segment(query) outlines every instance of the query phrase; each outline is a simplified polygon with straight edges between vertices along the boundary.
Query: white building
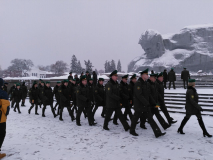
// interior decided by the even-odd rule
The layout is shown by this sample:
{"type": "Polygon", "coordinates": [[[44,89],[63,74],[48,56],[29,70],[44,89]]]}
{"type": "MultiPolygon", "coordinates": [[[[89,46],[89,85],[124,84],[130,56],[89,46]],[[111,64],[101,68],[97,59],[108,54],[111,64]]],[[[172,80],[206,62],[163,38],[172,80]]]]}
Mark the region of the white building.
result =
{"type": "Polygon", "coordinates": [[[47,76],[47,74],[54,74],[51,72],[43,71],[38,68],[35,67],[33,68],[29,71],[27,72],[27,76],[41,78],[46,78],[47,76]]]}

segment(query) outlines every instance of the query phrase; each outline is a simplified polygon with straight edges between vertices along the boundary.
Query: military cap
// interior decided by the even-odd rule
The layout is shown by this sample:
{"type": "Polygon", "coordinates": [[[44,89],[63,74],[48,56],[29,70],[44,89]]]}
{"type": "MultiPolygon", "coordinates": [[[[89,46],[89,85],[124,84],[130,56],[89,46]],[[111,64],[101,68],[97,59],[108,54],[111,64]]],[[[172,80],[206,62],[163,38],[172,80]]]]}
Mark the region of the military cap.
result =
{"type": "Polygon", "coordinates": [[[186,67],[182,67],[185,69],[186,69],[186,67]]]}
{"type": "Polygon", "coordinates": [[[69,72],[69,74],[72,74],[72,72],[69,72]]]}
{"type": "Polygon", "coordinates": [[[42,81],[42,79],[39,79],[39,81],[42,81]]]}
{"type": "Polygon", "coordinates": [[[128,74],[123,76],[122,75],[122,80],[123,78],[127,79],[129,75],[128,74]]]}
{"type": "Polygon", "coordinates": [[[104,78],[99,78],[98,81],[104,81],[104,78]]]}
{"type": "Polygon", "coordinates": [[[136,78],[136,74],[132,75],[130,79],[135,79],[136,78]]]}
{"type": "Polygon", "coordinates": [[[46,81],[46,84],[50,84],[50,81],[46,81]]]}
{"type": "Polygon", "coordinates": [[[33,84],[37,84],[37,81],[34,81],[33,84]]]}
{"type": "Polygon", "coordinates": [[[188,82],[191,82],[189,83],[194,82],[197,80],[193,79],[189,79],[188,82]]]}
{"type": "Polygon", "coordinates": [[[93,78],[90,78],[89,81],[93,81],[93,78]]]}
{"type": "Polygon", "coordinates": [[[71,80],[74,81],[76,81],[76,79],[71,80]]]}
{"type": "Polygon", "coordinates": [[[142,75],[143,74],[148,74],[149,69],[148,68],[143,71],[139,73],[142,75]]]}
{"type": "Polygon", "coordinates": [[[69,82],[66,78],[63,82],[65,82],[63,83],[69,82]]]}
{"type": "Polygon", "coordinates": [[[86,71],[86,73],[89,73],[89,71],[86,71]]]}
{"type": "Polygon", "coordinates": [[[61,83],[61,81],[57,81],[57,84],[61,83]]]}
{"type": "Polygon", "coordinates": [[[157,77],[158,78],[159,77],[163,77],[163,72],[162,72],[158,74],[157,77]]]}
{"type": "Polygon", "coordinates": [[[87,80],[86,76],[84,74],[82,77],[81,75],[80,81],[85,80],[87,80]]]}
{"type": "Polygon", "coordinates": [[[150,74],[151,77],[157,77],[159,75],[157,74],[150,74]]]}
{"type": "Polygon", "coordinates": [[[174,70],[174,68],[171,68],[171,70],[174,70]]]}
{"type": "Polygon", "coordinates": [[[41,81],[41,83],[46,83],[43,81],[41,81]]]}
{"type": "Polygon", "coordinates": [[[20,83],[16,83],[16,86],[20,86],[20,83]]]}
{"type": "Polygon", "coordinates": [[[8,82],[4,82],[4,84],[8,84],[8,82]]]}
{"type": "Polygon", "coordinates": [[[117,70],[115,70],[110,74],[110,78],[111,77],[114,75],[118,76],[117,75],[117,70]]]}
{"type": "Polygon", "coordinates": [[[167,71],[167,69],[164,69],[164,71],[167,71]]]}

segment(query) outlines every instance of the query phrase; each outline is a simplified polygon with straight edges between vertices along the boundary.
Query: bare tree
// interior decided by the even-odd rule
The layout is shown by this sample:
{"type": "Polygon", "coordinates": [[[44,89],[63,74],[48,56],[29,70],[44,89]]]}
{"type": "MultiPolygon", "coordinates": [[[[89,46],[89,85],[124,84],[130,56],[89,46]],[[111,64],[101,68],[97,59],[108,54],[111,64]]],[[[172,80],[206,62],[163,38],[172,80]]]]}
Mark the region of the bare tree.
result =
{"type": "Polygon", "coordinates": [[[21,59],[15,59],[11,61],[12,65],[8,67],[8,70],[11,71],[17,71],[22,72],[22,76],[28,74],[26,73],[32,69],[30,68],[34,66],[34,65],[32,61],[31,60],[21,59]]]}
{"type": "Polygon", "coordinates": [[[66,70],[67,72],[68,66],[68,64],[62,61],[56,61],[56,63],[51,65],[50,67],[52,72],[54,72],[56,74],[62,75],[66,70]]]}

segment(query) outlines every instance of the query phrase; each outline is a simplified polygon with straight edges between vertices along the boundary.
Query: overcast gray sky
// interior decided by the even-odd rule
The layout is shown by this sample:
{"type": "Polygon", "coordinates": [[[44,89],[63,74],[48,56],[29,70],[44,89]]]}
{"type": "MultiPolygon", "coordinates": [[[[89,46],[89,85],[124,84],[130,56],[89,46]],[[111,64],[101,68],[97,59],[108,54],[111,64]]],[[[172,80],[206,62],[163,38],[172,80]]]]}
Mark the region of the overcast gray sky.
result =
{"type": "Polygon", "coordinates": [[[15,58],[20,58],[31,59],[35,65],[48,65],[53,63],[58,60],[63,60],[70,64],[71,57],[74,53],[80,61],[84,68],[84,60],[91,60],[95,68],[99,70],[104,68],[104,61],[113,59],[117,62],[120,58],[122,66],[122,70],[127,71],[127,65],[134,57],[138,56],[142,53],[142,49],[138,43],[141,33],[148,29],[154,29],[163,34],[179,32],[178,31],[185,26],[200,24],[213,23],[213,1],[209,0],[118,0],[27,0],[0,0],[0,64],[4,70],[10,65],[10,61],[15,58]]]}

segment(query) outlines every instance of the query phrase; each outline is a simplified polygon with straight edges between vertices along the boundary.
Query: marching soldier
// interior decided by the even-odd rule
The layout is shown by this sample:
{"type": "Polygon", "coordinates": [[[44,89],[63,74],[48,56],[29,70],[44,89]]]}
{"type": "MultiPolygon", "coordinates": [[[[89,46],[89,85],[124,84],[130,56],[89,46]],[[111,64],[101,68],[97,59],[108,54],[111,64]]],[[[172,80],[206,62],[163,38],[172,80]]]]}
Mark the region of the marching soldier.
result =
{"type": "Polygon", "coordinates": [[[185,66],[184,69],[181,73],[181,78],[183,81],[184,89],[186,89],[185,84],[186,83],[188,89],[188,80],[190,79],[190,75],[188,69],[187,71],[185,66]]]}
{"type": "Polygon", "coordinates": [[[8,96],[10,96],[10,101],[12,101],[11,108],[15,107],[14,106],[14,102],[15,104],[14,99],[12,96],[12,93],[13,91],[16,87],[16,83],[14,83],[14,84],[10,89],[8,93],[8,96]]]}
{"type": "Polygon", "coordinates": [[[56,99],[56,103],[54,109],[55,109],[55,111],[58,104],[58,108],[57,115],[59,115],[60,107],[60,95],[58,91],[59,87],[61,86],[61,82],[59,81],[57,81],[57,83],[55,87],[54,86],[53,94],[54,94],[56,99]]]}
{"type": "Polygon", "coordinates": [[[105,87],[103,85],[104,80],[103,78],[99,78],[98,80],[98,84],[96,86],[94,90],[94,97],[95,103],[95,107],[92,112],[93,116],[93,120],[94,118],[95,113],[99,106],[102,106],[103,107],[101,115],[103,118],[105,114],[105,87]]]}
{"type": "Polygon", "coordinates": [[[171,87],[171,83],[173,83],[173,88],[176,89],[175,85],[176,77],[174,70],[174,68],[171,68],[170,72],[168,74],[169,87],[169,91],[171,87]]]}
{"type": "Polygon", "coordinates": [[[74,114],[74,110],[75,110],[77,114],[77,109],[76,104],[77,106],[76,99],[76,87],[77,89],[76,79],[73,79],[72,82],[71,86],[72,84],[71,88],[72,98],[73,103],[72,104],[73,106],[72,111],[74,114]]]}
{"type": "Polygon", "coordinates": [[[25,106],[25,100],[27,96],[28,90],[27,89],[27,85],[26,87],[25,82],[23,82],[21,87],[22,91],[22,102],[21,106],[25,106]]]}
{"type": "Polygon", "coordinates": [[[8,93],[7,89],[8,83],[9,82],[4,82],[4,85],[2,90],[7,92],[8,93]]]}
{"type": "Polygon", "coordinates": [[[68,80],[72,79],[71,80],[73,79],[72,72],[70,72],[68,78],[68,80]]]}
{"type": "Polygon", "coordinates": [[[91,76],[89,72],[90,71],[86,71],[86,76],[85,74],[87,81],[88,83],[91,78],[91,76]]]}
{"type": "Polygon", "coordinates": [[[166,84],[168,80],[168,76],[166,68],[163,73],[163,75],[164,79],[163,77],[164,88],[167,89],[167,88],[166,84]]]}
{"type": "MultiPolygon", "coordinates": [[[[160,107],[160,102],[162,105],[163,101],[159,96],[158,89],[158,83],[156,81],[157,74],[150,74],[150,80],[149,78],[147,82],[150,84],[150,95],[152,98],[153,104],[151,104],[151,110],[152,114],[156,116],[156,117],[160,123],[161,125],[165,130],[171,126],[167,123],[166,122],[159,112],[158,107],[160,107]]],[[[145,121],[146,121],[145,117],[142,117],[141,120],[141,128],[142,128],[146,129],[145,125],[145,121]]]]}
{"type": "Polygon", "coordinates": [[[167,119],[167,120],[170,125],[177,122],[178,121],[174,121],[172,117],[170,117],[169,113],[166,106],[165,107],[164,96],[164,88],[163,81],[164,77],[163,76],[163,72],[159,73],[161,74],[158,74],[156,82],[159,84],[157,85],[158,89],[157,89],[159,94],[160,100],[161,98],[160,104],[160,108],[161,110],[164,114],[167,119]]]}
{"type": "Polygon", "coordinates": [[[16,107],[17,109],[19,114],[20,112],[21,114],[19,104],[23,97],[21,87],[20,89],[20,84],[18,83],[17,82],[16,87],[12,92],[12,96],[14,99],[15,105],[14,112],[16,112],[16,107]]]}
{"type": "Polygon", "coordinates": [[[80,85],[78,87],[76,92],[77,98],[78,109],[76,117],[76,125],[81,126],[80,119],[80,117],[84,109],[87,112],[88,120],[89,125],[92,126],[97,124],[95,123],[94,122],[92,116],[91,104],[89,88],[87,85],[87,81],[86,76],[82,76],[80,80],[80,85]]]}
{"type": "Polygon", "coordinates": [[[63,84],[60,87],[58,91],[59,91],[61,107],[60,111],[60,115],[59,120],[62,121],[63,121],[62,116],[63,111],[64,107],[67,107],[68,112],[71,118],[71,121],[74,121],[75,119],[75,118],[72,111],[71,110],[71,103],[70,105],[71,97],[71,91],[69,86],[68,88],[68,80],[64,80],[63,84]]]}
{"type": "Polygon", "coordinates": [[[77,74],[75,74],[74,78],[76,82],[79,82],[81,80],[79,79],[77,74]]]}
{"type": "Polygon", "coordinates": [[[186,134],[183,132],[183,128],[192,115],[196,115],[197,118],[200,126],[203,132],[203,136],[211,137],[213,136],[209,134],[206,129],[201,115],[201,111],[203,111],[202,107],[198,104],[198,101],[199,97],[195,88],[195,79],[189,79],[189,83],[188,86],[189,86],[186,93],[186,103],[185,107],[186,111],[186,115],[182,121],[180,127],[179,127],[177,132],[181,134],[186,134]]]}
{"type": "Polygon", "coordinates": [[[38,86],[36,81],[35,80],[31,89],[30,87],[29,93],[30,101],[31,105],[32,105],[28,111],[29,115],[31,111],[34,106],[35,106],[35,115],[39,115],[38,112],[38,104],[39,94],[39,90],[37,86],[38,86]]]}
{"type": "Polygon", "coordinates": [[[40,107],[41,108],[43,107],[41,107],[43,103],[43,100],[42,97],[43,99],[42,95],[44,88],[44,81],[40,81],[42,82],[40,83],[38,88],[39,90],[39,96],[38,103],[40,107]]]}
{"type": "Polygon", "coordinates": [[[117,69],[110,74],[110,79],[108,83],[107,83],[105,87],[106,91],[106,108],[107,110],[105,118],[104,123],[103,129],[108,130],[109,130],[108,125],[109,122],[111,118],[112,113],[115,111],[116,116],[118,117],[122,124],[126,132],[127,131],[130,129],[129,125],[125,120],[123,115],[121,109],[122,104],[120,103],[121,101],[121,97],[120,92],[119,85],[117,81],[118,78],[117,73],[117,69]]]}
{"type": "Polygon", "coordinates": [[[91,108],[93,111],[94,105],[94,90],[93,79],[91,78],[90,77],[88,85],[89,89],[89,94],[90,98],[89,98],[91,102],[91,108]]]}
{"type": "Polygon", "coordinates": [[[130,134],[135,135],[133,136],[138,136],[138,135],[135,131],[135,130],[137,123],[137,122],[140,117],[145,119],[148,118],[148,121],[150,125],[151,126],[156,138],[160,136],[162,136],[166,134],[167,133],[162,133],[160,129],[154,120],[151,111],[151,107],[154,105],[156,105],[151,95],[150,89],[150,85],[147,81],[148,77],[148,69],[147,69],[142,72],[141,71],[141,76],[135,84],[134,91],[134,106],[135,112],[131,123],[130,134]]]}
{"type": "Polygon", "coordinates": [[[42,113],[42,117],[45,117],[45,110],[47,105],[50,105],[52,113],[53,113],[54,119],[57,115],[56,116],[55,112],[53,108],[53,95],[54,95],[52,91],[52,88],[50,87],[50,83],[51,82],[47,81],[45,86],[44,87],[43,91],[42,92],[43,106],[42,113]]]}

